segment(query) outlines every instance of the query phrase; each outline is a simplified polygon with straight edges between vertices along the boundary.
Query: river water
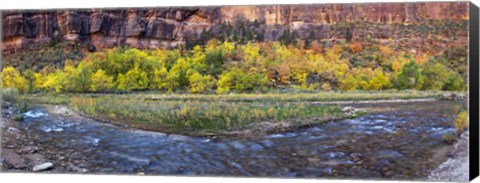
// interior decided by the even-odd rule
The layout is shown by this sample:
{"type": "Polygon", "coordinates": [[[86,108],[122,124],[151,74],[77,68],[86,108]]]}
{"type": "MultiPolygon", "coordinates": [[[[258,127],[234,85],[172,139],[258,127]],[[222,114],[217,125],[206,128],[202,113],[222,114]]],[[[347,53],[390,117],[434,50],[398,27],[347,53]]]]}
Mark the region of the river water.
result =
{"type": "Polygon", "coordinates": [[[384,104],[384,107],[393,106],[399,107],[389,111],[365,115],[357,118],[336,121],[280,134],[272,134],[254,139],[217,139],[199,138],[128,129],[78,117],[64,117],[48,113],[46,106],[37,106],[25,113],[21,126],[36,143],[42,144],[62,159],[53,160],[56,166],[70,166],[61,162],[73,162],[76,169],[83,169],[90,173],[111,174],[134,174],[141,172],[146,174],[167,175],[235,176],[302,177],[308,177],[392,179],[422,179],[444,159],[438,159],[438,150],[448,148],[441,135],[455,131],[451,124],[452,118],[449,114],[452,109],[452,102],[438,102],[384,104]]]}

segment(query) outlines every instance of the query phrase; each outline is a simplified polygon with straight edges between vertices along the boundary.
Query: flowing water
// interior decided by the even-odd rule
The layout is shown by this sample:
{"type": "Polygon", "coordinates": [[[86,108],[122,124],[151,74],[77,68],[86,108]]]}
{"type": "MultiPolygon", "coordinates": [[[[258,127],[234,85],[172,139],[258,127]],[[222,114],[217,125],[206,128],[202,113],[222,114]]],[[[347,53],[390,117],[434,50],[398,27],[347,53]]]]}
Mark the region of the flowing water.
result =
{"type": "Polygon", "coordinates": [[[42,144],[57,155],[61,155],[63,160],[53,161],[58,166],[68,166],[61,163],[67,161],[77,162],[76,167],[85,169],[92,173],[134,174],[141,171],[147,174],[241,176],[310,177],[391,178],[422,179],[432,169],[440,163],[435,157],[438,149],[449,147],[443,142],[442,135],[453,132],[450,115],[452,102],[419,102],[400,104],[385,104],[385,106],[404,106],[391,111],[366,115],[353,119],[341,120],[280,134],[272,134],[254,139],[218,139],[198,138],[128,129],[78,117],[63,117],[48,113],[45,106],[38,106],[25,113],[21,125],[32,139],[36,139],[38,144],[42,144]]]}

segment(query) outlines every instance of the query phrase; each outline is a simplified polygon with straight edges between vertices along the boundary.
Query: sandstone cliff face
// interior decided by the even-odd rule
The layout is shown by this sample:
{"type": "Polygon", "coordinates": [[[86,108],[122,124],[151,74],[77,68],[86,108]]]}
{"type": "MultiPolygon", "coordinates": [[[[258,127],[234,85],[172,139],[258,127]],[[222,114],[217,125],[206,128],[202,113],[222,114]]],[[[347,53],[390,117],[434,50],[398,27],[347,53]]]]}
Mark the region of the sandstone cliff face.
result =
{"type": "Polygon", "coordinates": [[[90,44],[98,48],[108,48],[125,45],[140,48],[174,47],[180,44],[184,44],[186,40],[196,39],[203,30],[214,31],[221,24],[227,22],[234,23],[239,19],[260,22],[266,39],[274,40],[287,31],[297,31],[301,40],[313,35],[315,39],[328,38],[331,34],[329,26],[343,22],[364,22],[380,24],[375,34],[384,34],[376,37],[390,37],[394,34],[392,28],[394,24],[400,24],[421,23],[427,20],[444,20],[455,21],[468,19],[468,2],[451,2],[435,3],[391,3],[357,4],[289,5],[254,6],[195,7],[150,8],[134,9],[95,9],[73,10],[46,10],[15,12],[2,12],[2,20],[3,36],[2,50],[4,54],[13,53],[31,43],[47,42],[53,39],[65,39],[70,41],[90,44]]]}

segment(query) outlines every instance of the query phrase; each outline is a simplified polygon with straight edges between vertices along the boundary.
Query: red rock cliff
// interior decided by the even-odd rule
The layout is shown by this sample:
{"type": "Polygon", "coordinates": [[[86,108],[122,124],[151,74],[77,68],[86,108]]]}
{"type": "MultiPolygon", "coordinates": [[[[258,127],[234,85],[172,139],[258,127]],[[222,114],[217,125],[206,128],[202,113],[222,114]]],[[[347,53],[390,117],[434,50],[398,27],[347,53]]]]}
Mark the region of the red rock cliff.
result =
{"type": "Polygon", "coordinates": [[[107,48],[124,45],[141,48],[173,47],[179,44],[184,44],[187,38],[197,36],[202,30],[208,30],[225,22],[235,23],[237,19],[241,18],[245,20],[261,22],[266,39],[275,39],[286,30],[297,30],[301,39],[306,37],[309,32],[315,31],[315,38],[327,38],[329,34],[325,26],[336,24],[342,22],[366,22],[384,25],[382,29],[377,31],[380,37],[393,36],[392,24],[410,24],[421,23],[428,20],[441,20],[456,21],[468,19],[468,2],[444,2],[440,3],[426,2],[424,3],[386,3],[364,4],[332,4],[298,5],[246,6],[171,8],[115,9],[54,10],[47,10],[12,12],[2,12],[2,21],[3,35],[2,50],[4,54],[13,53],[31,43],[47,42],[52,39],[57,38],[78,42],[88,43],[98,48],[107,48]]]}

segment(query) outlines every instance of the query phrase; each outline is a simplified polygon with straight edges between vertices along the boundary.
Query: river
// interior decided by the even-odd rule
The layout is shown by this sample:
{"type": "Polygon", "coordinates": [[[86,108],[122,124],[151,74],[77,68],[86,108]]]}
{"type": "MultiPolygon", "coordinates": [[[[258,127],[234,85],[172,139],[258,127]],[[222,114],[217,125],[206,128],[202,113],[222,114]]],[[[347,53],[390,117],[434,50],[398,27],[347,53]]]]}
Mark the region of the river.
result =
{"type": "MultiPolygon", "coordinates": [[[[369,114],[353,119],[338,120],[285,133],[268,135],[252,139],[215,139],[191,137],[130,129],[99,122],[80,117],[67,117],[49,113],[46,106],[35,106],[25,113],[20,126],[30,137],[54,154],[53,161],[56,167],[63,167],[68,171],[75,171],[70,167],[80,168],[90,173],[103,174],[132,174],[179,175],[223,176],[309,177],[387,179],[424,179],[432,169],[446,159],[445,151],[449,146],[443,142],[442,134],[454,132],[451,122],[453,117],[448,114],[452,111],[452,103],[444,101],[384,104],[384,107],[397,106],[391,110],[369,114]]],[[[374,104],[381,107],[382,104],[374,104]]]]}

